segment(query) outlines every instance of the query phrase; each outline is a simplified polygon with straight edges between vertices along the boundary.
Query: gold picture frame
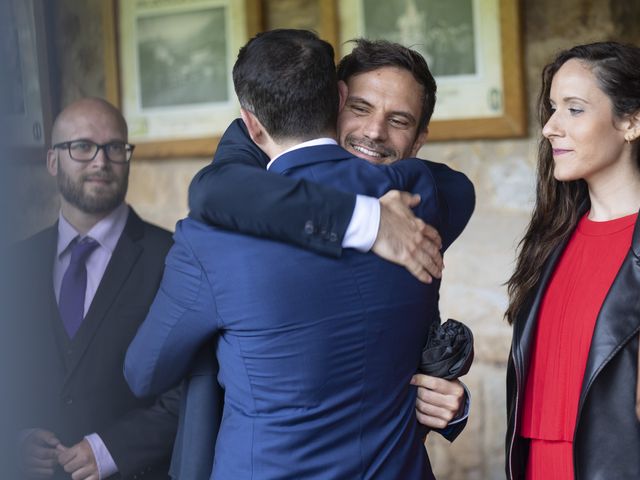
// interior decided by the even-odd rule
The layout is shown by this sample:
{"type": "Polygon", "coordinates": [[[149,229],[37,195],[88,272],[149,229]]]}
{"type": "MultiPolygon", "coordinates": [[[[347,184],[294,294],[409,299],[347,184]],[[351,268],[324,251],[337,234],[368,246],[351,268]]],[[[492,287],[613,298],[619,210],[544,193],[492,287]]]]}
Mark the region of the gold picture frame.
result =
{"type": "Polygon", "coordinates": [[[425,55],[436,79],[438,90],[435,112],[429,126],[429,141],[438,140],[494,139],[526,136],[527,132],[521,36],[521,16],[519,3],[512,0],[453,0],[437,3],[430,0],[388,0],[382,3],[371,0],[340,0],[338,12],[342,55],[349,53],[349,39],[360,37],[382,38],[398,42],[419,50],[421,45],[439,51],[434,47],[436,40],[442,43],[449,37],[449,50],[441,48],[446,60],[440,59],[441,71],[446,72],[439,76],[437,71],[438,57],[425,55]],[[460,75],[453,70],[457,61],[461,66],[460,75]],[[440,35],[429,45],[429,35],[440,35]],[[463,49],[465,37],[470,48],[463,49]],[[469,12],[466,18],[462,18],[465,8],[469,12]],[[462,63],[466,54],[468,60],[466,65],[462,63]],[[397,13],[391,11],[396,3],[397,13]],[[430,11],[430,5],[439,9],[430,11]],[[447,23],[449,12],[452,20],[447,23]],[[385,9],[378,12],[374,9],[385,9]]]}
{"type": "Polygon", "coordinates": [[[47,51],[46,6],[43,0],[9,0],[1,6],[0,32],[3,67],[0,76],[0,140],[7,151],[11,152],[11,158],[32,161],[42,161],[50,144],[50,134],[52,119],[51,94],[47,51]]]}
{"type": "Polygon", "coordinates": [[[284,28],[305,29],[315,31],[319,37],[330,43],[334,48],[337,56],[339,54],[338,18],[336,0],[312,0],[304,2],[297,2],[298,8],[293,10],[289,1],[260,0],[263,21],[262,26],[265,30],[284,28]]]}
{"type": "Polygon", "coordinates": [[[211,157],[224,130],[231,121],[239,115],[239,109],[231,81],[231,70],[238,50],[252,36],[259,31],[262,23],[260,0],[104,0],[103,5],[105,40],[105,96],[121,109],[129,125],[129,141],[136,144],[136,158],[211,157]]]}

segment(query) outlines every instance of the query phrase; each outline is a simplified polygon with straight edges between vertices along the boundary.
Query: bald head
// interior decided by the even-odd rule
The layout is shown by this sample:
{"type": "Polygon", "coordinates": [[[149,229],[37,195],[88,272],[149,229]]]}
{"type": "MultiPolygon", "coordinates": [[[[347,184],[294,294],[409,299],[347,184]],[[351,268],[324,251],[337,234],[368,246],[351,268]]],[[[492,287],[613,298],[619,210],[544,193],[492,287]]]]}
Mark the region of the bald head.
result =
{"type": "Polygon", "coordinates": [[[75,101],[66,107],[57,117],[54,122],[52,129],[52,143],[55,144],[76,139],[73,136],[79,125],[85,124],[94,125],[98,128],[102,125],[109,125],[121,136],[117,140],[127,141],[128,130],[126,122],[120,111],[110,103],[100,98],[90,97],[86,97],[75,101]]]}
{"type": "Polygon", "coordinates": [[[65,218],[75,227],[78,232],[85,233],[95,224],[124,202],[128,185],[129,165],[128,161],[112,161],[108,156],[108,147],[127,143],[127,125],[121,113],[113,105],[99,98],[84,98],[74,102],[65,108],[56,118],[52,131],[52,146],[47,153],[47,167],[50,174],[56,177],[61,197],[61,211],[65,218]],[[72,148],[82,156],[85,147],[92,144],[99,146],[92,158],[78,160],[72,156],[72,148]]]}

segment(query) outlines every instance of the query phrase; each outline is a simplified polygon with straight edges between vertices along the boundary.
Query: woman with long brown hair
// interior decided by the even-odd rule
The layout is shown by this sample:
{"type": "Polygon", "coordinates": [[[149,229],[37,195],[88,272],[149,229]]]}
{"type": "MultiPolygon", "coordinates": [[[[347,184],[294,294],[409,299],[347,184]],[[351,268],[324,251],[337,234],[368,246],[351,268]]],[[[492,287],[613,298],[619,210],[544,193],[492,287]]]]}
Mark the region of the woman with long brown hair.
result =
{"type": "Polygon", "coordinates": [[[520,247],[515,271],[508,283],[509,305],[505,318],[513,325],[513,339],[507,374],[508,425],[506,447],[506,470],[508,479],[621,479],[640,478],[640,425],[635,414],[640,322],[640,228],[638,224],[640,196],[640,47],[609,42],[577,46],[562,52],[543,70],[543,83],[539,101],[539,115],[543,137],[539,144],[536,202],[532,218],[520,247]]]}

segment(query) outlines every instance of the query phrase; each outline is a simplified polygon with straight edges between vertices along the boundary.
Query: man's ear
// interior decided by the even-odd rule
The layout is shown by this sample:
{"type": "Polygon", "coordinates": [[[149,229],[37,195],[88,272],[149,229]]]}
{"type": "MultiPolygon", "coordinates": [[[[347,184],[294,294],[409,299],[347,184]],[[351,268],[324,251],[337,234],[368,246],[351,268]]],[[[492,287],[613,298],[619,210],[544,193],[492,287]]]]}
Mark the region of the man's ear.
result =
{"type": "Polygon", "coordinates": [[[429,131],[427,126],[425,130],[418,135],[412,147],[411,153],[411,157],[416,157],[418,152],[420,149],[426,142],[428,135],[429,131]]]}
{"type": "Polygon", "coordinates": [[[254,143],[260,145],[263,140],[264,134],[262,125],[253,113],[241,107],[240,110],[241,117],[245,124],[247,128],[249,134],[254,143]]]}
{"type": "Polygon", "coordinates": [[[344,81],[340,80],[339,82],[338,80],[339,102],[339,112],[341,112],[345,106],[348,95],[348,87],[346,83],[344,81]]]}
{"type": "Polygon", "coordinates": [[[49,149],[47,152],[47,157],[46,161],[47,167],[48,172],[53,176],[57,176],[58,168],[58,158],[54,149],[49,149]]]}

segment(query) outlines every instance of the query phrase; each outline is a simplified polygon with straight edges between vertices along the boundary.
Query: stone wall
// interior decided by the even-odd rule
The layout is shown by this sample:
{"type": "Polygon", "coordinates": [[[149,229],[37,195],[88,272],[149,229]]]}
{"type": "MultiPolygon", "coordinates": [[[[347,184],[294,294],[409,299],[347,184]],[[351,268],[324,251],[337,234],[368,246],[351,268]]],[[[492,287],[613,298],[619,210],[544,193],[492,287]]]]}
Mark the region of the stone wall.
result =
{"type": "Polygon", "coordinates": [[[452,445],[436,435],[430,435],[427,444],[437,478],[451,480],[504,479],[504,437],[506,428],[505,377],[506,360],[509,354],[510,328],[502,318],[507,304],[505,282],[512,271],[516,246],[528,221],[534,198],[536,149],[540,131],[535,118],[537,94],[540,86],[539,76],[542,68],[557,51],[577,44],[603,40],[616,40],[640,44],[640,35],[634,26],[640,19],[640,2],[579,0],[526,0],[522,2],[526,77],[530,124],[528,139],[493,141],[427,143],[420,153],[424,157],[447,163],[468,174],[475,184],[477,197],[476,211],[467,229],[446,254],[441,307],[443,317],[449,316],[468,322],[475,332],[476,359],[469,375],[463,379],[473,394],[472,413],[467,428],[452,445]]]}
{"type": "MultiPolygon", "coordinates": [[[[427,444],[437,476],[442,480],[503,478],[505,415],[504,371],[509,350],[510,329],[502,319],[507,302],[504,285],[513,267],[515,248],[527,222],[533,199],[534,186],[535,152],[539,129],[535,123],[535,103],[541,68],[557,50],[588,41],[615,39],[640,44],[640,3],[623,0],[526,0],[521,2],[523,18],[523,38],[530,123],[529,136],[523,139],[427,143],[420,153],[425,158],[447,163],[468,174],[476,186],[477,202],[476,211],[466,231],[446,255],[441,308],[444,317],[451,317],[465,321],[474,329],[476,340],[476,361],[470,374],[464,379],[472,392],[473,406],[468,427],[454,444],[450,445],[435,435],[430,435],[427,444]]],[[[104,72],[102,66],[101,22],[102,0],[55,0],[52,20],[56,55],[58,96],[62,104],[83,95],[102,95],[104,91],[104,72]]],[[[186,190],[190,179],[209,159],[182,158],[161,161],[135,159],[132,166],[128,200],[143,217],[169,229],[187,213],[186,190]]],[[[22,195],[32,201],[16,231],[25,234],[51,222],[57,211],[54,184],[43,171],[43,164],[21,167],[21,174],[26,186],[22,195]]],[[[267,0],[265,17],[280,25],[307,25],[308,16],[295,13],[315,11],[310,0],[267,0]]]]}

